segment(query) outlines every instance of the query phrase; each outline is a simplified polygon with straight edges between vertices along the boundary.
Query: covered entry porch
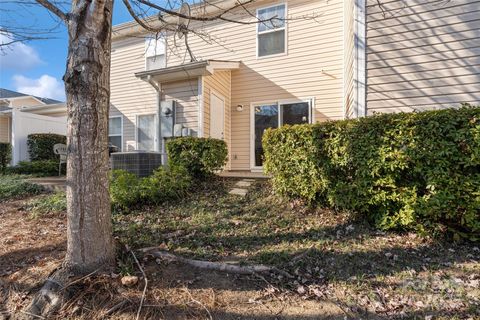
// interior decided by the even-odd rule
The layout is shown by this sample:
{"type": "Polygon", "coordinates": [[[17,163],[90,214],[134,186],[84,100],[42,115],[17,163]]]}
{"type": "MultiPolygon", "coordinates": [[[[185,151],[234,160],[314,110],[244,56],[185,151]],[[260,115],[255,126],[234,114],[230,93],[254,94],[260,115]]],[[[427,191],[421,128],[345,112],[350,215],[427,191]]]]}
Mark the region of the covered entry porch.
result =
{"type": "MultiPolygon", "coordinates": [[[[223,140],[227,143],[229,157],[225,170],[231,170],[231,115],[232,111],[231,98],[231,72],[240,68],[240,62],[215,60],[206,60],[187,64],[142,72],[134,74],[139,78],[149,83],[158,91],[158,128],[157,132],[159,145],[158,150],[165,151],[164,140],[178,134],[174,132],[180,127],[188,128],[188,134],[199,137],[209,137],[223,140]],[[165,106],[172,109],[172,122],[165,121],[165,106]]],[[[153,136],[155,130],[149,130],[153,136]]]]}

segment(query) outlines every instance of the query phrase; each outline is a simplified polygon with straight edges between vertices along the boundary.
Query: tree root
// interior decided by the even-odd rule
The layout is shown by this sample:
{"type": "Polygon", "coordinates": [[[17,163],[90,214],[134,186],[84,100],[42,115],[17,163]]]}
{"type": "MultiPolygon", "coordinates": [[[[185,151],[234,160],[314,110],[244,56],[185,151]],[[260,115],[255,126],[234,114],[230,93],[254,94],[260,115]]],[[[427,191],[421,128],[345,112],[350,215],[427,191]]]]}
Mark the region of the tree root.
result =
{"type": "Polygon", "coordinates": [[[50,275],[41,288],[35,295],[30,304],[23,310],[21,314],[17,315],[14,319],[30,320],[39,319],[46,319],[61,307],[66,298],[66,293],[65,289],[68,285],[69,278],[71,277],[70,273],[61,268],[50,275]]]}
{"type": "Polygon", "coordinates": [[[59,268],[50,275],[44,283],[41,289],[37,292],[29,305],[25,309],[21,311],[22,315],[17,315],[14,319],[24,320],[47,319],[53,314],[60,309],[66,300],[72,295],[67,289],[74,284],[92,275],[98,271],[98,269],[82,277],[77,276],[77,274],[65,268],[59,268]]]}
{"type": "Polygon", "coordinates": [[[146,252],[154,257],[167,260],[180,262],[186,264],[202,269],[211,270],[230,273],[234,274],[251,275],[261,273],[266,273],[270,272],[279,274],[289,278],[293,278],[294,277],[287,272],[272,266],[260,265],[254,265],[242,266],[225,263],[217,262],[213,262],[198,260],[190,259],[178,256],[168,252],[157,250],[152,250],[152,248],[146,248],[141,251],[146,252]]]}

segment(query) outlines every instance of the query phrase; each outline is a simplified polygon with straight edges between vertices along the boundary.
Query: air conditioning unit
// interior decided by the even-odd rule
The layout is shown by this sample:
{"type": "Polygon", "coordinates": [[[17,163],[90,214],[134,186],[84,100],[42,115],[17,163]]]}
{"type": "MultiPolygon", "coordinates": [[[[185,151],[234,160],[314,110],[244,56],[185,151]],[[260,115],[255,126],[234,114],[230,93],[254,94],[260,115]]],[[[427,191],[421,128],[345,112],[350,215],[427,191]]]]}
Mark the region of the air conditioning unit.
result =
{"type": "Polygon", "coordinates": [[[119,169],[127,171],[134,174],[138,177],[145,177],[151,175],[153,171],[162,165],[162,153],[158,152],[144,151],[133,151],[129,152],[120,152],[112,153],[110,158],[112,171],[119,169]]]}

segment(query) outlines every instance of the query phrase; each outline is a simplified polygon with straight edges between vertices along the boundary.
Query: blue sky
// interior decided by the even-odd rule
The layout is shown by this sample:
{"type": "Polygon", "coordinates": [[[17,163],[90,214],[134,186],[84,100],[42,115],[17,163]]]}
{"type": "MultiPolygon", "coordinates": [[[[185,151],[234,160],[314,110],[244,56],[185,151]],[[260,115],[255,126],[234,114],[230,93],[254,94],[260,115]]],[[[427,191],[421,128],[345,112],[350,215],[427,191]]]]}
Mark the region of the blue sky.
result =
{"type": "MultiPolygon", "coordinates": [[[[35,95],[61,100],[65,99],[62,77],[65,71],[68,38],[65,27],[61,26],[56,29],[55,33],[48,35],[49,39],[41,40],[35,40],[24,43],[17,43],[0,52],[0,87],[35,95]]],[[[39,6],[32,6],[27,8],[17,5],[7,4],[0,0],[0,27],[11,27],[12,21],[27,21],[38,29],[51,28],[59,24],[48,11],[39,6]]],[[[113,20],[113,25],[132,20],[121,1],[115,1],[113,20]]],[[[3,37],[0,41],[5,41],[3,37]]]]}

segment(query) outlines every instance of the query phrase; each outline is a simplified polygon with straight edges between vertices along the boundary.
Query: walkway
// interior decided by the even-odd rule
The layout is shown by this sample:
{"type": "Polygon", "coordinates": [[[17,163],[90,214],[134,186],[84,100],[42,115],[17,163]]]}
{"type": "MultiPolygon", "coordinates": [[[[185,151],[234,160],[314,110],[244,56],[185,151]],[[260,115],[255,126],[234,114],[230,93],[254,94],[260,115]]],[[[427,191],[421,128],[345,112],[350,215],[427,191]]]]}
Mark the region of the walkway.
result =
{"type": "Polygon", "coordinates": [[[53,177],[49,177],[31,178],[26,180],[29,181],[29,182],[43,186],[46,189],[50,191],[65,191],[66,189],[66,177],[64,176],[55,176],[53,177]]]}
{"type": "Polygon", "coordinates": [[[256,181],[253,179],[243,179],[235,183],[234,187],[229,191],[229,194],[236,195],[243,197],[244,197],[247,195],[248,191],[248,189],[252,184],[252,183],[256,181]]]}

